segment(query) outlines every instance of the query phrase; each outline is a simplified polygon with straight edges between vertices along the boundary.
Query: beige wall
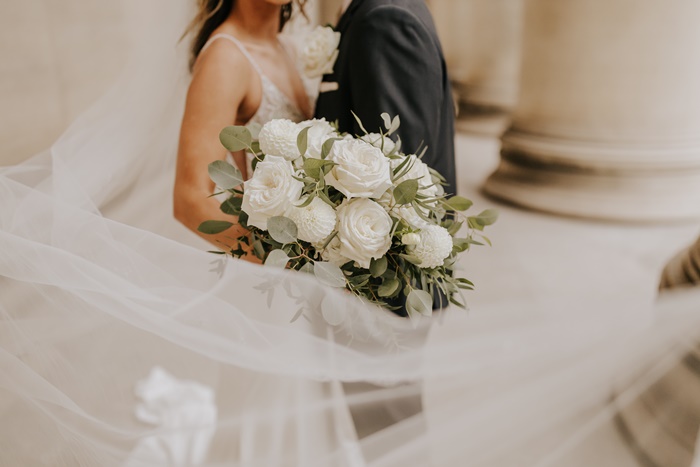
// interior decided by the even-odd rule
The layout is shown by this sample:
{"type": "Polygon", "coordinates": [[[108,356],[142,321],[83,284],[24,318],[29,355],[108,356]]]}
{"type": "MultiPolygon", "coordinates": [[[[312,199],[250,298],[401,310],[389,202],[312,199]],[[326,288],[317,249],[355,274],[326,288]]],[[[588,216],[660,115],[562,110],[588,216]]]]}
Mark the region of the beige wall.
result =
{"type": "Polygon", "coordinates": [[[0,2],[0,164],[12,164],[46,148],[84,108],[105,90],[124,64],[129,42],[125,40],[124,3],[92,0],[33,0],[0,2]]]}
{"type": "MultiPolygon", "coordinates": [[[[15,1],[0,1],[0,166],[16,163],[47,148],[87,106],[106,91],[121,71],[132,47],[138,46],[142,39],[154,25],[144,19],[158,17],[158,13],[167,10],[170,0],[27,0],[15,1]]],[[[312,0],[309,4],[309,17],[315,21],[331,16],[330,10],[337,11],[338,0],[312,0]]]]}

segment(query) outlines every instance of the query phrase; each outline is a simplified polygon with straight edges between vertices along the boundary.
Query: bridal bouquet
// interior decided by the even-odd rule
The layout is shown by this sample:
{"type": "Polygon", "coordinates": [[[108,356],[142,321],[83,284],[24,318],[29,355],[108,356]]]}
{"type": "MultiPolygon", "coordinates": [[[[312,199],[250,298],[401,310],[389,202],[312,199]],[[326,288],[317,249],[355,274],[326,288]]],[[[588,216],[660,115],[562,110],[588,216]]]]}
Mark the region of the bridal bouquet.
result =
{"type": "MultiPolygon", "coordinates": [[[[238,223],[249,232],[235,239],[238,246],[229,253],[236,258],[252,253],[267,266],[284,267],[313,274],[325,284],[346,289],[368,301],[393,310],[404,305],[409,316],[431,315],[434,298],[439,294],[457,306],[465,307],[459,297],[462,289],[473,289],[470,280],[453,275],[458,255],[487,240],[481,233],[485,227],[496,221],[497,213],[490,209],[472,217],[461,214],[472,206],[471,201],[459,196],[445,196],[442,176],[427,166],[418,155],[401,153],[400,140],[396,142],[389,137],[399,128],[400,118],[382,114],[386,131],[379,134],[367,132],[357,119],[365,134],[359,137],[341,134],[324,119],[295,123],[288,120],[272,120],[258,130],[239,126],[226,127],[220,134],[221,143],[231,152],[246,150],[254,155],[252,177],[244,182],[238,168],[224,161],[216,161],[209,166],[209,174],[221,193],[230,194],[220,207],[223,212],[238,217],[238,223]]],[[[206,221],[198,229],[205,234],[218,234],[234,226],[232,222],[206,221]]]]}

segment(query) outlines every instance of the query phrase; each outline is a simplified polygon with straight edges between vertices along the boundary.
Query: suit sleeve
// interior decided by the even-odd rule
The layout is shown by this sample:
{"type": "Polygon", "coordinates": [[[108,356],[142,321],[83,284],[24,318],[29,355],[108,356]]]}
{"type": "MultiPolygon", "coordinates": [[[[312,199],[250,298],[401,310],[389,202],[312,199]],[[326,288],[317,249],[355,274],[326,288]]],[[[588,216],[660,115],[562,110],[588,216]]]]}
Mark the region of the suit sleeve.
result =
{"type": "MultiPolygon", "coordinates": [[[[439,133],[444,86],[443,65],[439,52],[431,36],[419,19],[407,10],[394,6],[378,7],[360,20],[353,33],[349,54],[350,78],[353,111],[359,116],[368,132],[374,132],[383,127],[380,115],[385,111],[392,116],[399,115],[402,124],[398,133],[403,143],[402,150],[407,153],[416,153],[421,144],[429,146],[423,161],[434,168],[437,155],[432,152],[433,140],[439,133]]],[[[361,129],[356,124],[355,133],[360,135],[361,129]]]]}

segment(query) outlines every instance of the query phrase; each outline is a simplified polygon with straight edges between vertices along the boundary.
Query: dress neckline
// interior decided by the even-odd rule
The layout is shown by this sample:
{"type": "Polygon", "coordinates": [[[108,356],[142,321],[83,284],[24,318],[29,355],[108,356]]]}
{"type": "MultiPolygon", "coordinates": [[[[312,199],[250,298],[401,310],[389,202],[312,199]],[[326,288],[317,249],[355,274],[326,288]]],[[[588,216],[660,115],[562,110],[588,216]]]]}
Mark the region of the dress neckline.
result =
{"type": "MultiPolygon", "coordinates": [[[[261,81],[263,96],[263,100],[265,97],[265,83],[284,100],[286,104],[292,107],[298,114],[304,118],[310,118],[299,105],[295,98],[289,96],[271,79],[265,74],[245,45],[233,35],[225,33],[217,33],[209,38],[209,39],[200,51],[201,54],[207,48],[216,40],[220,38],[228,40],[236,45],[251,64],[258,75],[261,81]]],[[[248,122],[253,121],[257,116],[263,106],[261,104],[248,122]]],[[[288,58],[291,58],[283,44],[277,39],[278,43],[288,58]]],[[[303,79],[299,73],[298,67],[295,66],[295,70],[299,76],[300,82],[304,85],[303,79]]],[[[305,91],[304,92],[308,101],[308,93],[305,91]]]]}

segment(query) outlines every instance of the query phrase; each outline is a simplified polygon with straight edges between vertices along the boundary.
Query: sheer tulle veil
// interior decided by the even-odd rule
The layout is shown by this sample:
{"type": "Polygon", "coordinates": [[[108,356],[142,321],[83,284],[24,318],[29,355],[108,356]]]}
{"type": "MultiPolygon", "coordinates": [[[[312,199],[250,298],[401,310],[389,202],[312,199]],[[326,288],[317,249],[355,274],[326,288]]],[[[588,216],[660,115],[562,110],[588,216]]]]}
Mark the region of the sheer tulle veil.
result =
{"type": "Polygon", "coordinates": [[[304,275],[252,265],[207,253],[208,246],[172,220],[171,194],[178,133],[188,81],[187,40],[177,43],[194,10],[192,0],[175,0],[166,9],[143,12],[142,23],[156,25],[138,46],[117,84],[77,120],[50,149],[17,166],[0,168],[0,462],[1,466],[37,465],[380,466],[428,465],[451,466],[566,465],[616,414],[691,349],[698,326],[700,295],[688,291],[667,296],[653,305],[623,292],[536,298],[511,297],[473,310],[444,310],[434,322],[413,323],[369,307],[304,275]],[[358,441],[349,409],[412,396],[423,397],[424,412],[358,441]],[[350,396],[343,393],[342,382],[372,382],[377,389],[350,396]],[[430,329],[427,344],[415,337],[430,329]]]}

